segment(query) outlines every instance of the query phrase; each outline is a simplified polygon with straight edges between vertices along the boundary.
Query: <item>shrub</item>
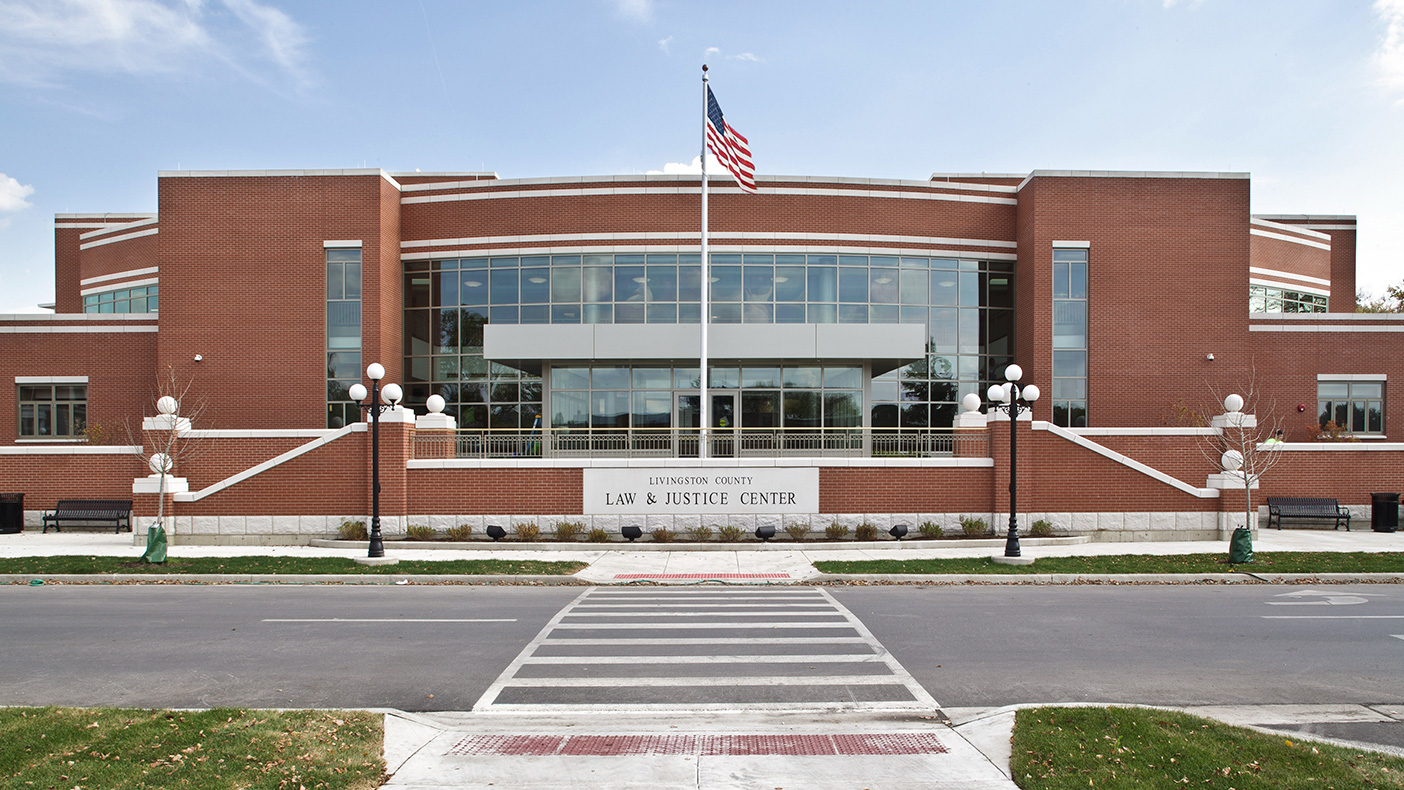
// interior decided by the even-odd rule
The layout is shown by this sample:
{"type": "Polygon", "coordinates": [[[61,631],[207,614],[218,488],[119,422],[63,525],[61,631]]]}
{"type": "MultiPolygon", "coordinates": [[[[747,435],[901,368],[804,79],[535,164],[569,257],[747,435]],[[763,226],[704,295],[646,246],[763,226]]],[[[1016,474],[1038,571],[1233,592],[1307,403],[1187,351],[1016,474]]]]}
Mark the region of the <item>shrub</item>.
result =
{"type": "Polygon", "coordinates": [[[1053,533],[1053,527],[1049,521],[1041,519],[1033,522],[1029,530],[1030,537],[1050,537],[1053,533]]]}
{"type": "Polygon", "coordinates": [[[534,522],[515,524],[514,529],[519,540],[525,542],[535,542],[540,536],[540,529],[534,522]]]}
{"type": "Polygon", "coordinates": [[[810,531],[808,524],[798,523],[793,523],[785,526],[785,531],[791,538],[797,542],[802,542],[810,531]]]}
{"type": "Polygon", "coordinates": [[[741,540],[745,533],[741,528],[733,525],[726,525],[718,528],[718,534],[721,541],[728,542],[737,542],[741,540]]]}
{"type": "Polygon", "coordinates": [[[448,540],[458,542],[464,542],[472,540],[473,528],[471,525],[464,524],[460,525],[456,525],[445,530],[445,536],[448,540]]]}
{"type": "Polygon", "coordinates": [[[697,542],[707,542],[712,537],[712,529],[706,526],[687,527],[686,533],[690,540],[697,542]]]}
{"type": "Polygon", "coordinates": [[[941,526],[930,521],[924,521],[919,525],[918,530],[919,534],[925,538],[939,538],[943,536],[943,530],[941,526]]]}
{"type": "Polygon", "coordinates": [[[367,540],[369,537],[365,521],[353,521],[343,519],[340,524],[337,531],[339,539],[356,541],[363,540],[367,540]]]}
{"type": "Polygon", "coordinates": [[[981,518],[964,517],[960,520],[963,532],[966,537],[979,537],[991,534],[991,530],[987,522],[981,518]]]}
{"type": "Polygon", "coordinates": [[[850,531],[847,526],[835,522],[828,525],[825,529],[825,534],[828,539],[833,540],[840,540],[847,537],[850,531]]]}
{"type": "Polygon", "coordinates": [[[560,521],[555,526],[555,536],[557,541],[562,542],[571,542],[579,539],[579,537],[585,530],[583,523],[566,521],[560,521]]]}
{"type": "Polygon", "coordinates": [[[877,539],[878,534],[878,530],[876,526],[866,521],[855,527],[855,539],[859,541],[872,541],[877,539]]]}
{"type": "Polygon", "coordinates": [[[438,535],[437,531],[428,526],[411,524],[406,528],[406,539],[413,541],[431,541],[437,539],[438,535]]]}
{"type": "Polygon", "coordinates": [[[595,543],[610,541],[609,533],[602,527],[591,527],[587,534],[587,541],[595,543]]]}
{"type": "Polygon", "coordinates": [[[678,534],[666,528],[658,528],[651,531],[651,536],[653,541],[663,543],[672,542],[678,534]]]}

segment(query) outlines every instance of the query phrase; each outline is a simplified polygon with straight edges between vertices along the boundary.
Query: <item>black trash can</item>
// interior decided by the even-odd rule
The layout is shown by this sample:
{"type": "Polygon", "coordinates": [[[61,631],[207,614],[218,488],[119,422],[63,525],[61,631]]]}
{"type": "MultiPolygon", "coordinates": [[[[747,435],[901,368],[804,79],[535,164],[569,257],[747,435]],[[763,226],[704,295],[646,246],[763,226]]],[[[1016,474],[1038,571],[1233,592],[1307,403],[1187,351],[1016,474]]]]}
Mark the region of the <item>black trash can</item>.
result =
{"type": "Polygon", "coordinates": [[[0,493],[0,534],[10,534],[22,532],[24,519],[23,498],[23,493],[0,493]]]}
{"type": "Polygon", "coordinates": [[[1371,524],[1373,530],[1379,532],[1394,532],[1398,529],[1400,493],[1372,493],[1371,524]]]}

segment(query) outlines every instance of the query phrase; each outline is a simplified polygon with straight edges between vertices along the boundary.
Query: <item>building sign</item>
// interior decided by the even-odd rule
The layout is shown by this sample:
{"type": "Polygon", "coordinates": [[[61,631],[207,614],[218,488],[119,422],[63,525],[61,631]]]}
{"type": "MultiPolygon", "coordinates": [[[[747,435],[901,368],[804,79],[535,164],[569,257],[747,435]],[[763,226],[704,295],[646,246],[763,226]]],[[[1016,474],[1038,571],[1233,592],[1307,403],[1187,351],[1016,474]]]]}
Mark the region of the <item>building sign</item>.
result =
{"type": "Polygon", "coordinates": [[[584,515],[817,513],[819,502],[818,468],[762,468],[645,469],[641,468],[588,468],[583,470],[584,515]]]}

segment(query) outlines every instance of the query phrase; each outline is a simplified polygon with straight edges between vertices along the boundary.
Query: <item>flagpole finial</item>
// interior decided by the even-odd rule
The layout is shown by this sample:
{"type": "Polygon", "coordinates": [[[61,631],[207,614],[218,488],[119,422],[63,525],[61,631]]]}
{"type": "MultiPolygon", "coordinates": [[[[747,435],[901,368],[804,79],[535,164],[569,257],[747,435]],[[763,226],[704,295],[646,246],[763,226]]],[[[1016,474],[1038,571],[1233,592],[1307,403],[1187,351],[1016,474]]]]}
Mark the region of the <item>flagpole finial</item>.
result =
{"type": "Polygon", "coordinates": [[[704,73],[704,77],[708,70],[709,66],[705,63],[703,64],[702,65],[702,70],[704,73]]]}

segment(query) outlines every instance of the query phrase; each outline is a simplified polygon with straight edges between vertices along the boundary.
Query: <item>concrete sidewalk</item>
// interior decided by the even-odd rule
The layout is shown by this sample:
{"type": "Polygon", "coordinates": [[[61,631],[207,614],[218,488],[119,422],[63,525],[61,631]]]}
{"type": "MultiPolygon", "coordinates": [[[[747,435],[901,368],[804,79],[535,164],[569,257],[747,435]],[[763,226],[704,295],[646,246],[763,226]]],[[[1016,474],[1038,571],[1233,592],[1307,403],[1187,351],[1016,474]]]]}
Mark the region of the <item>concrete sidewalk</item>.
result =
{"type": "MultiPolygon", "coordinates": [[[[1007,790],[1017,787],[1010,777],[1011,737],[1017,710],[1031,706],[947,709],[950,725],[932,717],[873,714],[761,716],[750,714],[691,714],[674,718],[607,714],[561,717],[461,713],[417,714],[386,712],[385,753],[390,790],[447,790],[451,788],[569,788],[580,790],[627,788],[695,788],[699,790],[774,788],[902,790],[956,788],[1007,790]]],[[[1191,706],[1172,709],[1280,736],[1404,755],[1404,747],[1323,736],[1312,731],[1377,726],[1404,728],[1404,706],[1324,705],[1264,705],[1256,706],[1191,706]]]]}
{"type": "MultiPolygon", "coordinates": [[[[606,549],[590,544],[491,544],[467,549],[423,548],[421,543],[387,541],[386,557],[408,560],[492,559],[578,561],[589,566],[573,576],[575,581],[593,584],[616,584],[644,581],[685,584],[712,581],[739,583],[778,584],[823,580],[813,563],[821,560],[915,559],[989,556],[1002,553],[1003,539],[972,541],[884,541],[860,544],[743,543],[720,550],[710,543],[705,551],[692,550],[684,543],[638,551],[617,543],[606,549]]],[[[88,531],[44,534],[30,530],[0,536],[0,557],[75,555],[140,557],[142,547],[133,545],[131,534],[88,531]]],[[[1404,551],[1404,532],[1301,530],[1262,530],[1254,540],[1255,551],[1371,552],[1404,551]]],[[[1195,553],[1228,553],[1227,541],[1171,542],[1073,542],[1066,538],[1045,539],[1025,538],[1022,543],[1024,557],[1091,556],[1134,554],[1161,555],[1195,553]]],[[[364,546],[218,546],[177,544],[168,548],[170,557],[228,557],[243,556],[364,558],[364,546]]],[[[1043,577],[985,576],[982,581],[1022,583],[1062,581],[1043,577]]],[[[388,577],[338,576],[335,581],[384,583],[388,577]]],[[[872,577],[872,581],[914,581],[921,577],[872,577]]],[[[1172,577],[1135,580],[1140,581],[1176,581],[1172,577]]],[[[550,577],[557,582],[572,581],[570,577],[550,577]]],[[[1240,572],[1234,576],[1244,581],[1252,578],[1240,572]]],[[[302,577],[296,581],[314,582],[321,579],[302,577]]],[[[235,581],[269,581],[262,577],[235,581]]]]}

